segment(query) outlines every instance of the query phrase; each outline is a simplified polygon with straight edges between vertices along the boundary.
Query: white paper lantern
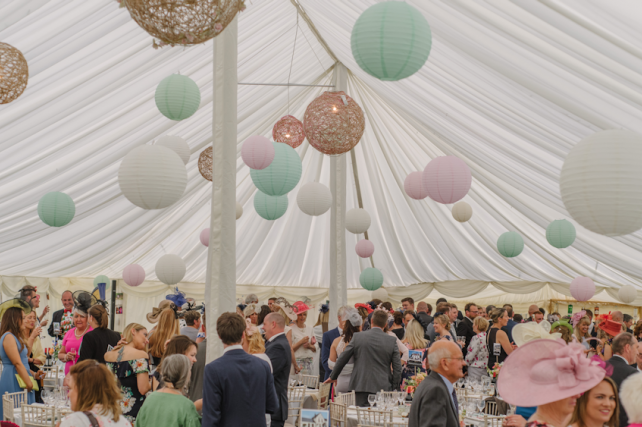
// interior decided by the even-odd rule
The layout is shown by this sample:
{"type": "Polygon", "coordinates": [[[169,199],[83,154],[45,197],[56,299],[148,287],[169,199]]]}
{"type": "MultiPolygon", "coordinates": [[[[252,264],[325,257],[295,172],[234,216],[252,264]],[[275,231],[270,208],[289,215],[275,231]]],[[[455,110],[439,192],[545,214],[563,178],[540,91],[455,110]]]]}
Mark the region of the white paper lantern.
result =
{"type": "Polygon", "coordinates": [[[387,291],[382,287],[372,292],[372,298],[382,300],[380,301],[385,302],[388,300],[389,296],[387,291]]]}
{"type": "Polygon", "coordinates": [[[350,209],[346,214],[345,219],[345,226],[348,231],[355,234],[361,234],[367,231],[371,224],[371,220],[370,216],[366,210],[358,208],[350,209]]]}
{"type": "Polygon", "coordinates": [[[243,206],[238,202],[236,202],[236,218],[237,220],[242,216],[243,212],[243,206]]]}
{"type": "Polygon", "coordinates": [[[311,182],[304,185],[299,189],[297,196],[297,203],[301,211],[308,215],[317,216],[324,214],[329,210],[332,204],[332,195],[330,189],[326,186],[320,183],[315,182],[311,182]]]}
{"type": "Polygon", "coordinates": [[[637,290],[634,286],[630,285],[623,285],[618,291],[618,297],[620,301],[626,304],[632,303],[637,297],[637,290]]]}
{"type": "Polygon", "coordinates": [[[453,218],[457,221],[462,223],[467,221],[471,218],[473,213],[472,208],[468,203],[461,201],[453,205],[452,214],[453,218]]]}
{"type": "Polygon", "coordinates": [[[576,300],[580,302],[584,302],[590,300],[594,296],[596,289],[595,285],[592,279],[587,277],[579,276],[572,280],[570,287],[570,293],[576,300]]]}
{"type": "Polygon", "coordinates": [[[186,271],[186,265],[182,258],[173,254],[166,254],[157,261],[155,268],[155,273],[160,281],[168,285],[174,285],[180,282],[184,278],[186,271]]]}
{"type": "Polygon", "coordinates": [[[639,163],[642,158],[642,135],[628,130],[606,130],[592,134],[573,147],[566,158],[560,174],[560,190],[562,199],[566,208],[575,221],[591,231],[608,236],[617,236],[631,233],[642,228],[642,168],[639,163]]]}
{"type": "Polygon", "coordinates": [[[210,233],[210,229],[209,227],[202,230],[199,236],[200,241],[203,246],[208,247],[209,245],[210,233]]]}
{"type": "Polygon", "coordinates": [[[160,138],[159,138],[156,144],[157,145],[166,147],[177,153],[185,165],[188,163],[191,155],[191,150],[185,139],[179,136],[170,135],[166,135],[160,138]]]}
{"type": "Polygon", "coordinates": [[[155,145],[142,145],[131,150],[124,158],[119,169],[118,178],[121,191],[130,202],[144,209],[161,209],[172,205],[181,198],[185,190],[187,182],[187,174],[185,166],[178,154],[166,147],[155,145]]]}

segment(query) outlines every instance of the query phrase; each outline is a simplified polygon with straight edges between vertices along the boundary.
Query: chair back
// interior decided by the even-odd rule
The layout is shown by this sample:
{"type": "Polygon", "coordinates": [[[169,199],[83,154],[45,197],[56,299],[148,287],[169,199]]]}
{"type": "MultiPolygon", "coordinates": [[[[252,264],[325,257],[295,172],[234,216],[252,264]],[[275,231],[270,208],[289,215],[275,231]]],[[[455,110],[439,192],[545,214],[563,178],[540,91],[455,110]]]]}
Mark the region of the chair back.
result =
{"type": "Polygon", "coordinates": [[[320,384],[319,389],[317,401],[317,407],[320,409],[327,409],[329,401],[329,395],[331,388],[331,384],[329,383],[324,383],[320,384]]]}
{"type": "Polygon", "coordinates": [[[356,406],[355,391],[350,391],[352,392],[335,395],[334,400],[335,403],[343,404],[347,406],[356,406]]]}
{"type": "Polygon", "coordinates": [[[330,422],[330,427],[347,427],[347,405],[333,402],[329,402],[330,422]]]}
{"type": "Polygon", "coordinates": [[[503,421],[505,418],[505,416],[496,416],[484,415],[484,427],[502,427],[503,421]]]}
{"type": "Polygon", "coordinates": [[[22,427],[43,427],[41,426],[55,427],[56,422],[55,412],[55,408],[30,405],[24,403],[21,405],[22,419],[22,427]]]}
{"type": "Polygon", "coordinates": [[[300,375],[299,382],[300,384],[304,385],[309,388],[313,389],[317,389],[318,387],[319,381],[319,377],[318,376],[306,375],[300,375]]]}
{"type": "Polygon", "coordinates": [[[20,392],[10,393],[6,392],[3,396],[3,411],[5,420],[14,421],[14,409],[17,409],[21,407],[22,403],[28,404],[27,392],[28,391],[24,390],[20,392]]]}
{"type": "Polygon", "coordinates": [[[494,401],[485,400],[485,407],[483,412],[488,415],[494,416],[498,416],[499,415],[497,405],[498,404],[494,401]]]}
{"type": "Polygon", "coordinates": [[[43,387],[47,388],[56,389],[58,388],[59,381],[58,377],[59,371],[59,365],[44,367],[40,368],[45,372],[45,377],[43,381],[43,387]]]}
{"type": "Polygon", "coordinates": [[[384,423],[384,427],[408,427],[408,422],[406,419],[406,422],[386,422],[384,423]]]}
{"type": "Polygon", "coordinates": [[[392,410],[386,411],[373,410],[369,408],[363,408],[357,407],[357,419],[358,427],[378,427],[382,426],[386,422],[392,422],[392,410]]]}
{"type": "Polygon", "coordinates": [[[297,386],[295,387],[288,387],[288,422],[295,426],[299,425],[301,411],[305,397],[307,386],[297,386]]]}

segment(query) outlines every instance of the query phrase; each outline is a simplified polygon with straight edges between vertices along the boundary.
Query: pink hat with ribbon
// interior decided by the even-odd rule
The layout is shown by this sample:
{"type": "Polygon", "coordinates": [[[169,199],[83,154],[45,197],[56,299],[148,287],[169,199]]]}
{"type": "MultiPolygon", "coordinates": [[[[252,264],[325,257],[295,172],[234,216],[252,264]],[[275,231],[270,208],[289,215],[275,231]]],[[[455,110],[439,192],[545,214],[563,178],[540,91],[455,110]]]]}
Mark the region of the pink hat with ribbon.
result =
{"type": "Polygon", "coordinates": [[[296,301],[292,306],[293,311],[297,314],[297,315],[308,311],[310,308],[308,305],[301,301],[296,301]]]}
{"type": "Polygon", "coordinates": [[[557,401],[585,392],[600,383],[606,375],[605,369],[596,361],[586,358],[583,345],[577,344],[567,344],[562,340],[552,340],[538,339],[527,343],[517,348],[505,361],[500,371],[498,382],[498,390],[503,399],[510,404],[527,407],[538,406],[557,401]]]}

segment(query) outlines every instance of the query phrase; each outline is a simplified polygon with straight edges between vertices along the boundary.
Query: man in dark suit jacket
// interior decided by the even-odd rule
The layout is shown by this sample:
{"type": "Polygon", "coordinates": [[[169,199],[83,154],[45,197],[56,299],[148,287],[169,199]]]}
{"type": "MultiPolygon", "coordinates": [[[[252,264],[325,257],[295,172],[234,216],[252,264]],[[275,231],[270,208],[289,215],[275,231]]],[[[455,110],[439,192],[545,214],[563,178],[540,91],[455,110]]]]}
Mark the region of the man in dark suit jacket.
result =
{"type": "Polygon", "coordinates": [[[512,331],[513,327],[518,324],[513,319],[514,311],[513,313],[513,308],[511,304],[506,304],[502,307],[506,309],[509,319],[506,326],[502,327],[502,329],[507,335],[509,339],[509,342],[513,343],[512,331]]]}
{"type": "MultiPolygon", "coordinates": [[[[72,295],[71,291],[67,290],[62,293],[61,300],[64,308],[59,310],[55,311],[52,316],[52,322],[48,329],[48,333],[52,338],[56,336],[54,332],[54,323],[58,323],[60,325],[63,315],[66,311],[70,313],[73,309],[74,304],[72,295]]],[[[59,339],[63,339],[62,333],[57,336],[59,339]]]]}
{"type": "Polygon", "coordinates": [[[422,301],[417,304],[417,315],[422,319],[426,326],[433,322],[433,318],[431,315],[432,310],[432,306],[431,306],[425,302],[422,301]]]}
{"type": "MultiPolygon", "coordinates": [[[[271,416],[271,427],[282,427],[288,417],[288,398],[287,393],[289,378],[291,361],[291,348],[284,332],[285,320],[281,314],[277,313],[270,313],[265,317],[264,322],[265,336],[267,340],[266,347],[266,354],[270,359],[273,368],[274,386],[276,393],[278,402],[277,409],[271,416]]],[[[249,394],[246,399],[252,397],[249,394]]],[[[252,425],[247,423],[244,425],[252,425]]]]}
{"type": "Polygon", "coordinates": [[[462,350],[465,357],[469,345],[472,338],[476,335],[473,329],[473,321],[478,314],[478,309],[476,304],[472,303],[468,303],[465,307],[465,316],[462,321],[458,324],[456,332],[458,336],[465,336],[465,344],[462,350]]]}
{"type": "Polygon", "coordinates": [[[413,399],[409,415],[408,427],[431,427],[435,426],[452,427],[459,427],[459,405],[453,385],[456,381],[464,376],[462,368],[465,364],[461,350],[456,343],[447,341],[437,341],[430,348],[428,359],[431,372],[416,389],[413,399]]]}
{"type": "MultiPolygon", "coordinates": [[[[624,332],[618,335],[612,340],[612,347],[613,357],[606,363],[614,369],[611,377],[616,384],[619,392],[623,381],[631,375],[635,374],[639,371],[634,367],[629,365],[636,363],[638,352],[638,342],[632,334],[624,332]]],[[[623,407],[621,407],[620,416],[620,427],[626,427],[628,424],[628,417],[623,407]]]]}
{"type": "Polygon", "coordinates": [[[277,412],[278,404],[273,379],[267,362],[245,352],[241,344],[246,327],[246,323],[242,317],[235,313],[228,312],[221,315],[217,320],[217,332],[225,347],[223,356],[206,365],[203,381],[203,412],[202,425],[210,427],[235,427],[243,425],[260,426],[266,426],[265,414],[277,412]]]}
{"type": "Polygon", "coordinates": [[[397,346],[397,339],[384,333],[383,329],[388,321],[388,313],[383,310],[375,310],[371,319],[372,328],[365,332],[356,333],[348,345],[338,358],[330,377],[326,382],[335,382],[346,364],[354,355],[354,364],[349,386],[351,390],[355,391],[356,406],[368,406],[368,395],[376,393],[381,390],[390,391],[397,389],[401,380],[401,366],[400,353],[397,346]]]}
{"type": "Polygon", "coordinates": [[[331,345],[335,339],[342,335],[345,324],[346,314],[351,307],[344,306],[339,308],[338,313],[338,320],[339,324],[338,327],[328,331],[323,334],[322,338],[321,361],[324,371],[324,381],[328,379],[332,371],[328,364],[328,361],[330,354],[331,345]]]}

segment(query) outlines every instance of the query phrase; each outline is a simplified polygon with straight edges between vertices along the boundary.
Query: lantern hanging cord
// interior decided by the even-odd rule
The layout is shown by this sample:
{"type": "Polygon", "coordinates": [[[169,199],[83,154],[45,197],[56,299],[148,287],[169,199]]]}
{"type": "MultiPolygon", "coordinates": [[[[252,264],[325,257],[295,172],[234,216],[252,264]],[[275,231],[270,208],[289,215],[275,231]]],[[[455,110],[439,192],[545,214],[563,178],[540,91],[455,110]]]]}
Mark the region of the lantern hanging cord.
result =
{"type": "Polygon", "coordinates": [[[297,9],[296,22],[296,26],[294,42],[293,50],[291,58],[291,63],[287,81],[288,85],[287,90],[287,97],[288,101],[287,110],[288,116],[290,113],[289,106],[290,102],[289,91],[289,85],[293,66],[293,62],[296,46],[297,37],[298,33],[298,28],[299,13],[297,9]]]}

